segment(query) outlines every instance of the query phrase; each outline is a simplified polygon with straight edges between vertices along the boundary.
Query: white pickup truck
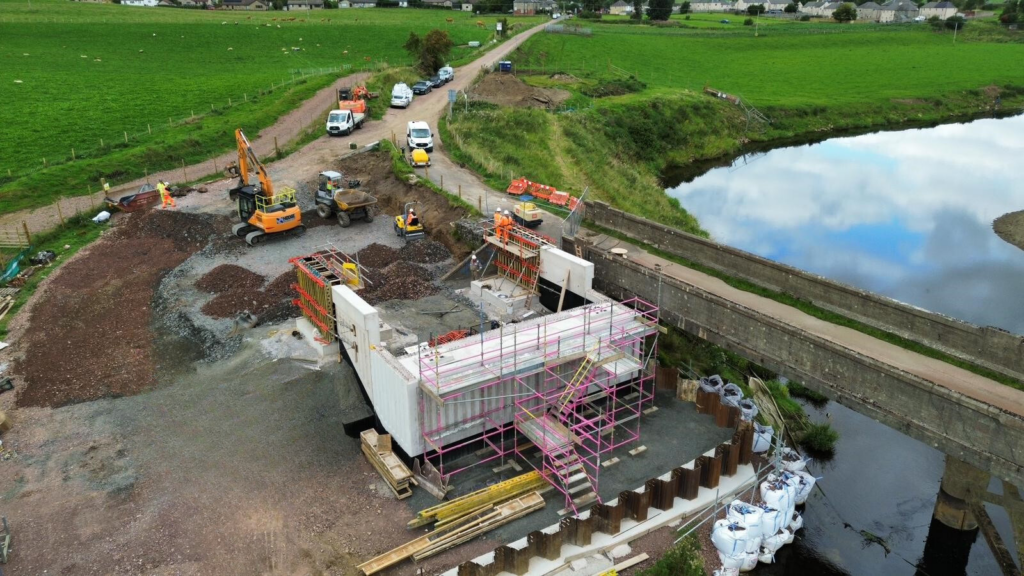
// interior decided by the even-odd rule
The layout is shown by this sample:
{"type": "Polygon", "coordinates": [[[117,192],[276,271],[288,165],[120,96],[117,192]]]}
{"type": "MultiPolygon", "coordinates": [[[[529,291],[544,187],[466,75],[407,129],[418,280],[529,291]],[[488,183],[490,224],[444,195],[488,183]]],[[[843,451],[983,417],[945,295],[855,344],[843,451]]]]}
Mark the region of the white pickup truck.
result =
{"type": "Polygon", "coordinates": [[[355,113],[349,110],[342,110],[332,110],[328,115],[326,123],[326,131],[329,136],[334,136],[349,135],[356,129],[361,128],[365,118],[365,114],[355,113]]]}

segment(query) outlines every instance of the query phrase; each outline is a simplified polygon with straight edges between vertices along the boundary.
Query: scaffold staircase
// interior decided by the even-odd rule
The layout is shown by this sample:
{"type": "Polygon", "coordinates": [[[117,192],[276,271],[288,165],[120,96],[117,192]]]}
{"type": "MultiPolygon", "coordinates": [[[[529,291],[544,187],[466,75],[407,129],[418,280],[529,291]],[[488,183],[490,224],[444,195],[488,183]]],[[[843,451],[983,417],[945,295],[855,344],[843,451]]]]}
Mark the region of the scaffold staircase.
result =
{"type": "Polygon", "coordinates": [[[586,464],[576,450],[574,444],[576,440],[565,426],[552,415],[545,413],[536,416],[523,409],[516,423],[517,429],[540,449],[543,455],[542,459],[541,472],[547,480],[566,496],[566,509],[577,513],[581,507],[598,500],[594,479],[586,468],[586,464]]]}
{"type": "Polygon", "coordinates": [[[590,350],[562,393],[556,401],[558,414],[565,414],[565,410],[581,389],[584,393],[588,388],[595,370],[606,364],[622,359],[625,355],[619,351],[600,356],[599,348],[595,346],[590,350]]]}

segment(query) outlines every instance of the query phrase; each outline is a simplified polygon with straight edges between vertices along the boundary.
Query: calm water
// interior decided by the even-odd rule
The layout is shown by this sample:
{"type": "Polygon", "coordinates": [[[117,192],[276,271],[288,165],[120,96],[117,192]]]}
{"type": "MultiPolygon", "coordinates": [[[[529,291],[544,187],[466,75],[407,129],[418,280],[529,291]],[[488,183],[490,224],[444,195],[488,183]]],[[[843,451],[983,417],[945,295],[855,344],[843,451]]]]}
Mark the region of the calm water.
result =
{"type": "Polygon", "coordinates": [[[668,189],[716,240],[786,264],[976,324],[996,326],[1017,333],[1024,333],[1024,251],[1003,242],[992,230],[991,221],[1007,212],[1024,209],[1024,178],[1020,177],[1024,154],[1024,116],[896,132],[888,132],[828,140],[824,143],[779,149],[737,160],[732,167],[713,169],[691,182],[668,189]]]}
{"type": "MultiPolygon", "coordinates": [[[[796,267],[974,323],[995,326],[1024,334],[1024,251],[1003,242],[991,229],[992,220],[1007,212],[1024,209],[1024,178],[1020,177],[1024,154],[1024,116],[923,129],[833,139],[819,144],[779,149],[737,160],[730,168],[716,168],[690,182],[668,189],[716,240],[796,267]]],[[[783,547],[774,566],[759,566],[755,573],[764,576],[842,575],[865,576],[987,576],[1001,573],[982,535],[967,543],[931,527],[931,517],[944,465],[943,453],[832,402],[822,409],[807,408],[813,420],[828,421],[842,434],[834,460],[810,464],[811,471],[822,478],[805,511],[805,526],[793,546],[783,547]],[[891,551],[865,541],[861,529],[885,539],[891,551]]],[[[1012,530],[1004,510],[986,506],[1006,542],[1012,542],[1012,530]]],[[[989,487],[998,493],[998,482],[989,487]]]]}

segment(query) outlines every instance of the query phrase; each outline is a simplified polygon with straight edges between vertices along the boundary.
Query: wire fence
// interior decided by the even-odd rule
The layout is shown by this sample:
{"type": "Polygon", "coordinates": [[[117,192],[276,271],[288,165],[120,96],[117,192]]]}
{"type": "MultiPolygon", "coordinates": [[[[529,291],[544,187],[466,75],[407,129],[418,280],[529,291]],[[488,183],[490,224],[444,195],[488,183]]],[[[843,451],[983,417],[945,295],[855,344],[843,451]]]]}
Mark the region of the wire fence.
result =
{"type": "Polygon", "coordinates": [[[67,152],[56,157],[41,157],[38,163],[30,166],[23,166],[16,170],[9,167],[0,175],[0,185],[53,167],[86,159],[97,158],[117,149],[125,149],[137,145],[158,141],[164,135],[180,127],[196,124],[212,114],[221,114],[228,110],[253,103],[254,99],[314,78],[334,74],[341,75],[355,72],[378,71],[389,66],[385,60],[374,60],[356,65],[348,64],[337,66],[290,70],[288,76],[268,87],[230,96],[218,103],[209,102],[209,108],[192,108],[185,114],[168,117],[166,122],[156,122],[131,130],[123,130],[119,133],[108,132],[101,135],[97,134],[92,137],[96,144],[88,147],[69,147],[67,152]]]}

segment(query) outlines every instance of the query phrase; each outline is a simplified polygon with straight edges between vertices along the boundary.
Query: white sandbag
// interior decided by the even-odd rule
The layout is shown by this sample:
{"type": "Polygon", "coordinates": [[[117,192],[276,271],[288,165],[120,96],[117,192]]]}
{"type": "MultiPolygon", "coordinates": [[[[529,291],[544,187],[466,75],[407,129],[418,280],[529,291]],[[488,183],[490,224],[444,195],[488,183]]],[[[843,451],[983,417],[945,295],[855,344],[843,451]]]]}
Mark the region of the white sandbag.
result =
{"type": "Polygon", "coordinates": [[[702,391],[714,393],[720,395],[724,384],[721,378],[717,375],[699,379],[699,386],[702,391]]]}
{"type": "Polygon", "coordinates": [[[806,462],[802,456],[797,452],[789,448],[783,448],[782,460],[783,466],[786,470],[793,472],[803,470],[806,466],[806,462]]]}
{"type": "Polygon", "coordinates": [[[766,564],[770,564],[774,562],[774,554],[772,553],[764,552],[762,547],[762,552],[758,556],[758,562],[766,564]]]}
{"type": "Polygon", "coordinates": [[[727,556],[734,556],[744,553],[755,552],[760,545],[760,538],[752,539],[748,530],[739,524],[726,519],[719,519],[714,525],[711,536],[712,542],[720,553],[727,556]]]}
{"type": "Polygon", "coordinates": [[[727,555],[719,551],[719,558],[723,569],[734,570],[737,575],[740,569],[745,563],[745,554],[741,553],[733,556],[727,555]]]}
{"type": "Polygon", "coordinates": [[[778,550],[784,545],[792,541],[792,533],[784,527],[780,532],[772,536],[768,537],[762,539],[761,549],[761,553],[769,553],[773,555],[778,550]]]}
{"type": "Polygon", "coordinates": [[[743,555],[743,563],[740,568],[740,573],[752,571],[756,566],[758,562],[758,555],[756,551],[743,555]]]}
{"type": "Polygon", "coordinates": [[[771,446],[774,434],[774,429],[770,426],[763,426],[756,422],[755,421],[754,426],[755,430],[753,440],[752,451],[755,453],[763,453],[769,450],[771,446]]]}
{"type": "Polygon", "coordinates": [[[104,210],[91,219],[95,223],[101,223],[105,222],[109,220],[111,216],[110,212],[104,210]]]}
{"type": "Polygon", "coordinates": [[[766,505],[759,506],[763,512],[761,519],[761,532],[763,538],[776,534],[786,526],[786,516],[779,509],[766,505]]]}
{"type": "Polygon", "coordinates": [[[739,386],[732,383],[728,383],[721,389],[721,403],[724,405],[738,407],[740,402],[743,398],[743,393],[739,386]]]}
{"type": "Polygon", "coordinates": [[[813,490],[816,480],[816,478],[804,470],[793,472],[793,479],[789,482],[796,488],[795,501],[796,505],[801,505],[805,503],[813,490]]]}
{"type": "Polygon", "coordinates": [[[738,500],[734,500],[729,505],[727,509],[727,519],[738,524],[747,529],[749,540],[759,540],[762,536],[761,520],[764,513],[764,509],[738,500]]]}
{"type": "Polygon", "coordinates": [[[743,399],[739,401],[738,406],[741,412],[741,420],[750,422],[754,420],[758,414],[759,411],[755,403],[750,399],[743,399]]]}
{"type": "Polygon", "coordinates": [[[794,511],[791,516],[791,519],[788,525],[789,530],[790,530],[794,533],[799,530],[803,527],[803,519],[801,514],[794,511]]]}
{"type": "Polygon", "coordinates": [[[739,572],[739,568],[727,568],[723,567],[723,568],[714,571],[712,576],[738,576],[739,572]]]}
{"type": "Polygon", "coordinates": [[[785,512],[795,506],[795,489],[787,483],[780,481],[770,481],[766,480],[760,484],[761,499],[767,505],[781,511],[785,512]]]}

